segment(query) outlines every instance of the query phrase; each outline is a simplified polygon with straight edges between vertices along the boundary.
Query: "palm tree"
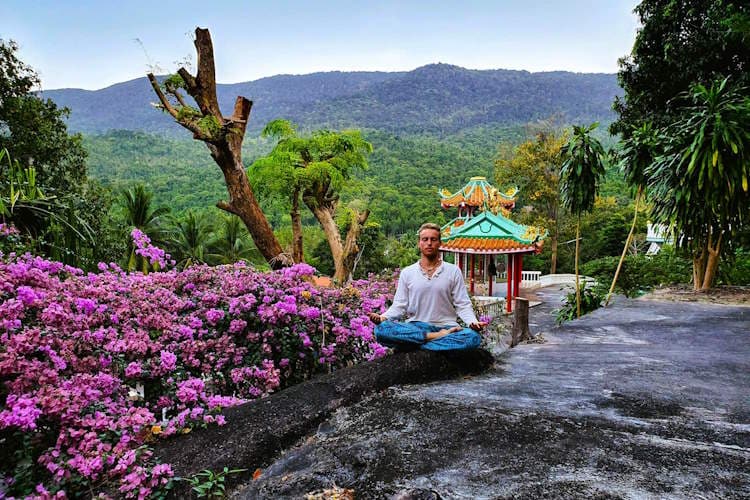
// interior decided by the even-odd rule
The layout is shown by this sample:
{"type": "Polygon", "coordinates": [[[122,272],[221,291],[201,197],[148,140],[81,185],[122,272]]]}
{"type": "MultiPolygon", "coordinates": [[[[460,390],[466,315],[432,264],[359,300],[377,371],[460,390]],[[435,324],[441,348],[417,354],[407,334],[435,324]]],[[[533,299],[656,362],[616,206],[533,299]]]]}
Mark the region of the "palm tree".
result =
{"type": "Polygon", "coordinates": [[[656,221],[671,226],[675,244],[692,251],[694,290],[708,290],[713,284],[721,255],[731,249],[733,235],[746,225],[750,211],[750,196],[748,181],[750,172],[750,88],[733,88],[728,79],[713,82],[710,88],[699,84],[679,97],[688,104],[678,109],[679,119],[664,130],[659,139],[665,151],[646,172],[651,199],[654,205],[652,213],[656,221]]]}
{"type": "MultiPolygon", "coordinates": [[[[152,202],[153,194],[145,188],[144,184],[138,184],[120,193],[123,206],[125,223],[129,229],[128,235],[133,228],[139,229],[149,237],[154,245],[161,246],[168,240],[168,232],[164,224],[164,216],[169,213],[169,208],[165,207],[152,208],[152,202]]],[[[129,241],[128,248],[127,267],[129,271],[140,269],[146,270],[148,265],[145,259],[136,255],[133,242],[129,241]]]]}
{"type": "Polygon", "coordinates": [[[598,122],[588,126],[574,126],[572,135],[568,143],[561,150],[564,160],[561,170],[561,192],[562,204],[577,216],[576,235],[575,268],[576,280],[576,301],[577,317],[580,317],[580,303],[581,305],[579,278],[580,228],[581,213],[592,211],[601,179],[604,174],[604,163],[605,155],[602,144],[595,138],[590,133],[598,127],[598,122]]]}
{"type": "Polygon", "coordinates": [[[178,267],[186,268],[197,263],[205,263],[207,258],[209,257],[208,244],[211,238],[211,233],[207,223],[203,214],[198,214],[191,210],[188,210],[184,217],[175,220],[175,232],[170,242],[173,256],[177,262],[178,267]]]}
{"type": "Polygon", "coordinates": [[[252,242],[247,239],[248,234],[241,220],[237,216],[231,215],[221,217],[221,230],[209,244],[210,252],[209,254],[211,263],[222,264],[229,264],[243,260],[255,262],[264,259],[252,242]]]}
{"type": "Polygon", "coordinates": [[[152,206],[153,194],[145,188],[144,184],[138,184],[122,192],[121,198],[123,202],[125,223],[130,227],[134,227],[139,229],[149,236],[154,243],[162,243],[165,239],[164,216],[170,212],[169,207],[159,207],[154,209],[152,206]]]}

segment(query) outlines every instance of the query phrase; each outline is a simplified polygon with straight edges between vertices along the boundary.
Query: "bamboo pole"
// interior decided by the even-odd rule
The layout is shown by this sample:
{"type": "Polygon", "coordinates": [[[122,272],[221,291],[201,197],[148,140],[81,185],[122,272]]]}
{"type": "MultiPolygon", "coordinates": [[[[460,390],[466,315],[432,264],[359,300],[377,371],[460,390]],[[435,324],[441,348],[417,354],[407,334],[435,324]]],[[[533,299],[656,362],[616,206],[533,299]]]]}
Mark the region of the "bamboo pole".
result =
{"type": "Polygon", "coordinates": [[[604,306],[607,306],[616,285],[617,280],[628,249],[633,237],[638,214],[639,204],[642,194],[643,186],[640,186],[635,201],[635,211],[630,231],[628,236],[620,259],[610,288],[606,298],[604,306]]]}
{"type": "Polygon", "coordinates": [[[578,282],[578,252],[580,248],[581,244],[581,214],[578,214],[578,221],[576,224],[576,318],[581,318],[581,288],[578,282]]]}

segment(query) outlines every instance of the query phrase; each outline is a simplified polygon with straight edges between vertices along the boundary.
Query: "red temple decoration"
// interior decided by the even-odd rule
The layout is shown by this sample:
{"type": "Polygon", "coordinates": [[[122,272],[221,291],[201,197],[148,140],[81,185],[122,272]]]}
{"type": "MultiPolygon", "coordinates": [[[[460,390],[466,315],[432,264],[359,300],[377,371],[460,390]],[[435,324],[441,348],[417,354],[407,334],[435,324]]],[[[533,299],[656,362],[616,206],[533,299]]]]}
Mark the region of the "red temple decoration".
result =
{"type": "Polygon", "coordinates": [[[539,228],[518,224],[509,219],[510,211],[515,205],[516,187],[502,193],[488,183],[485,177],[472,177],[467,185],[454,194],[444,190],[440,192],[442,208],[458,208],[458,216],[441,228],[441,251],[445,254],[450,252],[468,280],[471,294],[475,295],[475,285],[478,275],[482,278],[489,278],[488,294],[493,297],[493,284],[496,271],[505,269],[507,274],[506,311],[511,312],[513,300],[518,295],[522,278],[523,254],[540,254],[547,232],[539,228]]]}

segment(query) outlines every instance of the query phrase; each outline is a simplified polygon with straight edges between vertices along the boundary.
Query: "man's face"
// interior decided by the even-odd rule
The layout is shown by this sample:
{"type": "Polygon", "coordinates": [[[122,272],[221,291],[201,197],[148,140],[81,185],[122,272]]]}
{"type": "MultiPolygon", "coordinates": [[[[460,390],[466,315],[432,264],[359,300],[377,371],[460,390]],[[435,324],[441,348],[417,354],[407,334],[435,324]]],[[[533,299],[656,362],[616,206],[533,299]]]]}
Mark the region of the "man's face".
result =
{"type": "Polygon", "coordinates": [[[439,231],[432,229],[423,229],[419,235],[419,247],[421,254],[427,257],[433,257],[438,255],[440,244],[440,235],[439,231]]]}

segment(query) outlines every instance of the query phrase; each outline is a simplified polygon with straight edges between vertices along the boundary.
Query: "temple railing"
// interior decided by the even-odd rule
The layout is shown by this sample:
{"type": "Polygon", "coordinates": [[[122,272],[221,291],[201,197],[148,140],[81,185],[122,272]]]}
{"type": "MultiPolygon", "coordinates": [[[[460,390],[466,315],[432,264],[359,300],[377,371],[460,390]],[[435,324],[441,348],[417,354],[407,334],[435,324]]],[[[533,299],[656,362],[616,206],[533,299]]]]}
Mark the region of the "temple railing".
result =
{"type": "Polygon", "coordinates": [[[496,317],[505,314],[505,299],[496,297],[480,296],[474,296],[473,301],[474,309],[477,317],[486,316],[496,317]]]}
{"type": "MultiPolygon", "coordinates": [[[[522,280],[520,286],[523,288],[533,288],[541,285],[541,281],[542,271],[522,271],[522,280]]],[[[507,272],[503,272],[495,283],[501,286],[505,282],[507,282],[507,272]]]]}

